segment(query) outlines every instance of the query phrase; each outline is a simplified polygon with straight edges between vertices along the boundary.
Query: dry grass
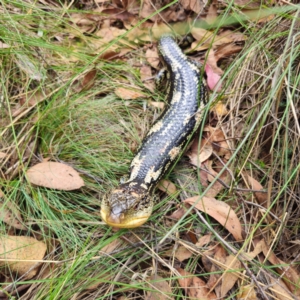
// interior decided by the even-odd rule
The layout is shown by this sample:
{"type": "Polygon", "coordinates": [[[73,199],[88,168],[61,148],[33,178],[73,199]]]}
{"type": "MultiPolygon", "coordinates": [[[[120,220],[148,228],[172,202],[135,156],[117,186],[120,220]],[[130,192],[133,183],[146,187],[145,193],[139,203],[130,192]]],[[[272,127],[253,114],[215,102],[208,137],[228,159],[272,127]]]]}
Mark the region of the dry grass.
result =
{"type": "MultiPolygon", "coordinates": [[[[122,101],[114,95],[115,88],[121,86],[142,88],[150,100],[157,100],[160,96],[145,89],[136,66],[145,55],[142,47],[130,53],[120,61],[96,60],[92,46],[87,46],[95,37],[81,34],[68,21],[72,12],[69,7],[52,6],[49,12],[40,4],[29,2],[17,3],[6,1],[1,8],[6,20],[0,22],[0,28],[6,24],[2,42],[14,47],[0,50],[1,76],[0,98],[0,153],[6,153],[0,160],[0,190],[4,192],[3,203],[12,202],[18,207],[27,230],[22,231],[2,222],[0,234],[29,235],[48,243],[48,252],[40,272],[31,280],[1,271],[2,296],[8,298],[12,295],[21,299],[118,299],[125,294],[128,299],[145,299],[147,292],[159,289],[155,281],[166,281],[172,290],[165,299],[184,299],[187,295],[178,283],[178,266],[207,281],[214,272],[224,277],[224,263],[214,261],[220,267],[210,272],[205,269],[205,260],[218,245],[223,245],[224,252],[238,257],[243,263],[236,271],[240,279],[228,293],[228,299],[235,299],[243,286],[254,284],[259,299],[278,299],[273,289],[287,271],[282,274],[266,258],[258,257],[246,263],[243,255],[252,250],[259,240],[264,239],[269,247],[282,261],[299,273],[300,167],[300,128],[299,53],[300,43],[298,15],[280,16],[260,24],[249,23],[238,28],[249,36],[241,53],[222,60],[221,66],[226,72],[222,78],[223,90],[217,95],[211,91],[211,99],[222,98],[228,109],[228,114],[218,119],[210,112],[206,123],[221,128],[232,153],[229,161],[224,162],[221,157],[214,156],[214,165],[218,161],[224,164],[231,180],[216,197],[233,207],[243,226],[243,242],[236,242],[226,229],[208,216],[195,211],[179,221],[170,220],[170,216],[181,204],[181,200],[202,193],[205,188],[201,185],[201,170],[195,170],[184,156],[167,177],[177,186],[177,193],[168,196],[160,191],[156,193],[160,199],[149,222],[141,228],[114,232],[99,219],[99,208],[101,196],[116,185],[120,177],[126,173],[134,151],[160,111],[149,106],[144,110],[145,100],[122,101]],[[27,167],[35,164],[45,158],[66,163],[78,169],[87,185],[79,191],[65,192],[33,187],[26,181],[25,174],[27,167]],[[85,89],[80,87],[89,71],[97,69],[93,85],[85,89]],[[246,179],[248,175],[260,182],[265,193],[258,195],[246,179]],[[176,252],[182,246],[194,254],[182,261],[177,260],[176,252]],[[210,244],[197,247],[194,240],[212,232],[210,244]],[[39,25],[36,18],[43,23],[44,36],[37,40],[35,26],[39,25]],[[67,33],[76,37],[69,44],[65,37],[67,33]],[[21,25],[16,21],[23,15],[21,25]],[[154,273],[161,277],[151,277],[154,273]]],[[[286,288],[285,292],[292,298],[292,293],[286,288]]]]}

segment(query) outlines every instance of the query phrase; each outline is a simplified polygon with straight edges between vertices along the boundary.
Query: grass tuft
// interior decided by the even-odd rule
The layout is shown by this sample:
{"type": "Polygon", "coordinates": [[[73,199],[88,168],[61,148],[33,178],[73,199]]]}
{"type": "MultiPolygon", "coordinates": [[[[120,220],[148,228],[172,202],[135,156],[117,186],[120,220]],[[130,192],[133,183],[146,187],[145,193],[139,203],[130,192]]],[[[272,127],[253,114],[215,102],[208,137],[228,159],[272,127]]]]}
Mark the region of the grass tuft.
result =
{"type": "MultiPolygon", "coordinates": [[[[145,60],[145,52],[141,45],[122,59],[112,61],[101,59],[93,42],[100,40],[91,33],[83,34],[71,19],[82,11],[68,3],[37,1],[1,1],[0,42],[9,46],[0,48],[0,152],[7,155],[0,159],[0,191],[4,193],[3,202],[13,202],[18,208],[28,231],[20,231],[2,222],[0,229],[2,235],[29,235],[48,244],[48,252],[38,276],[30,280],[20,277],[12,283],[3,279],[2,292],[22,299],[116,299],[121,295],[143,299],[148,291],[156,290],[151,274],[156,272],[167,281],[172,288],[173,298],[184,298],[185,294],[178,284],[176,268],[182,266],[205,279],[209,276],[199,258],[206,249],[196,247],[189,239],[193,234],[199,236],[210,233],[213,227],[212,240],[236,252],[250,249],[258,238],[264,238],[276,254],[299,270],[298,257],[300,174],[300,109],[299,70],[300,54],[299,15],[291,13],[278,14],[267,22],[239,20],[240,7],[229,5],[223,13],[225,18],[230,12],[241,24],[235,28],[248,36],[244,49],[237,55],[221,61],[220,66],[225,72],[221,79],[223,88],[219,96],[211,92],[211,99],[222,97],[230,113],[216,123],[222,127],[233,154],[224,168],[229,169],[232,182],[217,198],[227,203],[235,210],[244,226],[245,241],[239,245],[230,238],[225,228],[207,215],[188,214],[180,223],[168,218],[185,199],[203,192],[200,175],[189,164],[184,156],[167,177],[177,185],[177,194],[170,196],[158,191],[159,200],[149,222],[140,229],[115,231],[104,224],[99,217],[100,202],[104,194],[117,185],[120,178],[128,172],[128,167],[136,149],[160,111],[146,105],[148,100],[156,101],[163,98],[159,91],[151,92],[145,88],[136,65],[145,60]],[[75,168],[85,180],[86,186],[79,191],[66,192],[31,186],[25,178],[26,169],[44,159],[62,162],[75,168]],[[241,191],[252,187],[245,185],[246,172],[261,183],[268,193],[268,199],[265,206],[255,200],[254,194],[241,191]],[[118,86],[140,90],[145,93],[145,99],[127,100],[118,98],[114,92],[118,86]],[[171,256],[184,241],[195,254],[183,263],[171,256]],[[92,70],[96,70],[93,84],[85,89],[84,78],[92,70]],[[23,290],[18,288],[27,285],[23,290]]],[[[275,277],[273,267],[265,262],[254,260],[248,264],[256,279],[263,283],[270,273],[275,277]]],[[[248,271],[245,281],[250,283],[253,278],[248,271]]],[[[116,43],[116,38],[107,47],[116,43]]]]}

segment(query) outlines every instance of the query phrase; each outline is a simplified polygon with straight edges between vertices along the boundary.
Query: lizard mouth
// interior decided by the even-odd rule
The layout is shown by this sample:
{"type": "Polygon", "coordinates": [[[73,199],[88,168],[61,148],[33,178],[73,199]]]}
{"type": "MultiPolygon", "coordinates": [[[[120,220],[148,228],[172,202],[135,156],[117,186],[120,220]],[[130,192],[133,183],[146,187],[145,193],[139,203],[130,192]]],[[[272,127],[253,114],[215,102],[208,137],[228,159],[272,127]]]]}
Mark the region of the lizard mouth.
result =
{"type": "Polygon", "coordinates": [[[107,211],[103,208],[102,207],[100,213],[104,222],[109,225],[116,228],[133,228],[138,227],[145,223],[148,219],[150,216],[150,214],[126,217],[127,216],[123,213],[116,215],[112,213],[107,211]]]}

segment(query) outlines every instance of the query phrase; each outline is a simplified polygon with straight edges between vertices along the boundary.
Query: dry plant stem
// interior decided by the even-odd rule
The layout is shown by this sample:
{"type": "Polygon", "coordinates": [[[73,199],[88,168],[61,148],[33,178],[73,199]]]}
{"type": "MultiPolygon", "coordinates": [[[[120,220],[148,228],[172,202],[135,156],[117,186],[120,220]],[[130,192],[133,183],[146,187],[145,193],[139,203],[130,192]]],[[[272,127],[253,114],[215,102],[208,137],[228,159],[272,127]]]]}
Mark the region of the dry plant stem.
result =
{"type": "Polygon", "coordinates": [[[282,222],[281,220],[281,224],[277,231],[276,235],[273,239],[272,244],[270,245],[268,253],[266,255],[265,259],[263,263],[266,263],[267,259],[267,258],[270,254],[272,252],[272,248],[275,243],[277,240],[277,238],[284,224],[287,214],[287,212],[284,216],[282,222]]]}
{"type": "Polygon", "coordinates": [[[12,291],[7,291],[7,293],[5,293],[2,291],[0,291],[0,297],[4,299],[7,299],[7,297],[12,297],[14,295],[18,292],[18,293],[31,286],[33,284],[29,283],[31,284],[25,284],[19,285],[16,289],[15,284],[10,284],[11,290],[12,291]],[[15,289],[12,289],[13,288],[15,289]]]}
{"type": "Polygon", "coordinates": [[[231,177],[231,182],[235,182],[235,179],[233,173],[227,164],[225,164],[222,160],[217,154],[213,152],[213,154],[218,160],[222,165],[224,170],[225,169],[230,175],[231,177]]]}
{"type": "MultiPolygon", "coordinates": [[[[146,253],[152,257],[155,258],[161,263],[172,271],[175,275],[180,277],[181,276],[179,272],[174,268],[168,264],[156,253],[142,240],[141,240],[139,236],[137,236],[132,230],[131,232],[136,238],[142,242],[145,247],[149,249],[149,251],[145,251],[145,253],[146,253]]],[[[133,243],[128,240],[128,243],[132,244],[133,243]]]]}
{"type": "Polygon", "coordinates": [[[36,107],[34,106],[40,105],[40,103],[44,101],[53,95],[60,90],[61,90],[62,87],[58,87],[60,88],[57,88],[48,94],[42,99],[38,102],[34,103],[33,105],[29,107],[25,110],[19,115],[14,119],[12,120],[10,124],[6,126],[4,130],[1,132],[0,137],[3,136],[8,129],[16,124],[18,120],[19,120],[25,116],[34,108],[36,107]]]}
{"type": "Polygon", "coordinates": [[[265,212],[263,213],[267,213],[279,222],[282,222],[282,220],[275,215],[275,214],[270,211],[266,211],[268,210],[264,207],[254,202],[251,202],[243,200],[243,202],[249,205],[255,206],[256,207],[262,210],[263,211],[265,212]]]}
{"type": "Polygon", "coordinates": [[[234,190],[242,192],[256,192],[267,193],[267,191],[261,190],[247,189],[235,187],[231,187],[227,184],[221,179],[217,177],[209,171],[203,168],[199,167],[199,169],[207,173],[213,177],[214,177],[214,179],[220,183],[226,188],[230,190],[234,190]]]}
{"type": "MultiPolygon", "coordinates": [[[[286,213],[279,228],[278,229],[276,235],[273,239],[273,241],[269,248],[269,250],[267,254],[265,256],[265,260],[264,258],[263,264],[267,263],[268,257],[272,251],[272,248],[276,241],[277,241],[278,235],[279,235],[284,224],[285,218],[286,220],[287,213],[286,213]]],[[[279,280],[282,279],[284,280],[283,276],[284,277],[289,268],[288,266],[278,278],[274,279],[274,283],[268,285],[268,289],[276,284],[280,285],[279,284],[279,280]]],[[[285,292],[291,293],[287,288],[283,288],[287,291],[285,292]]],[[[259,276],[259,274],[262,270],[261,268],[258,273],[259,276]]],[[[291,267],[291,264],[290,265],[291,267]]]]}
{"type": "MultiPolygon", "coordinates": [[[[152,252],[145,251],[144,255],[140,260],[135,263],[136,265],[141,261],[142,261],[147,258],[149,258],[149,256],[158,260],[167,267],[174,273],[178,276],[180,277],[180,275],[175,268],[174,268],[170,266],[165,262],[149,247],[148,247],[147,243],[139,238],[134,232],[131,233],[141,241],[139,244],[141,244],[147,247],[152,252]]],[[[118,273],[113,281],[117,281],[120,277],[122,275],[122,271],[126,268],[127,269],[134,274],[135,272],[131,269],[134,266],[128,267],[127,266],[132,259],[133,258],[129,258],[118,273]]],[[[124,240],[135,248],[136,248],[136,244],[129,240],[124,236],[121,238],[124,240]]],[[[113,285],[107,290],[106,295],[113,290],[113,285]]],[[[105,253],[104,254],[110,257],[115,260],[116,260],[112,255],[105,253]]],[[[149,283],[147,284],[150,284],[153,289],[159,291],[157,288],[149,283]]],[[[168,295],[163,295],[168,297],[168,299],[172,299],[173,298],[166,296],[168,295]]]]}
{"type": "MultiPolygon", "coordinates": [[[[16,145],[12,146],[10,146],[11,150],[13,148],[16,150],[18,150],[18,146],[20,146],[20,145],[31,133],[34,129],[34,126],[30,127],[30,129],[19,139],[17,138],[23,134],[23,130],[27,129],[28,128],[27,123],[22,129],[16,138],[18,141],[16,145]]],[[[15,152],[13,149],[9,155],[7,155],[7,156],[3,163],[4,164],[6,164],[9,160],[11,157],[11,156],[15,154],[15,152]]],[[[8,173],[8,169],[5,173],[6,176],[8,173]]]]}
{"type": "MultiPolygon", "coordinates": [[[[280,183],[277,181],[272,177],[271,177],[265,173],[265,171],[261,169],[262,168],[250,159],[249,160],[255,167],[256,168],[266,176],[268,176],[273,183],[274,184],[277,186],[280,186],[280,183]]],[[[287,187],[286,186],[285,191],[290,195],[288,196],[293,197],[294,195],[292,191],[287,187]]],[[[266,193],[269,191],[259,191],[257,192],[262,192],[266,193]]]]}
{"type": "Polygon", "coordinates": [[[186,191],[186,188],[180,179],[177,179],[177,181],[181,188],[182,192],[184,195],[184,199],[188,198],[189,196],[186,191]]]}
{"type": "MultiPolygon", "coordinates": [[[[234,122],[236,118],[234,114],[234,107],[237,106],[235,109],[239,113],[241,101],[237,101],[237,98],[242,99],[244,95],[240,95],[240,93],[235,93],[235,98],[231,97],[230,98],[230,107],[231,107],[229,116],[231,125],[230,127],[231,129],[231,136],[233,137],[235,136],[234,131],[235,126],[234,122]]],[[[246,81],[246,77],[242,75],[243,69],[241,69],[237,75],[238,76],[235,77],[239,79],[234,82],[234,86],[231,88],[234,90],[239,91],[239,87],[242,86],[246,86],[245,81],[246,81]]],[[[248,53],[248,54],[245,58],[245,60],[243,66],[244,69],[251,69],[249,65],[250,65],[250,61],[249,57],[253,56],[252,55],[252,51],[248,53]]],[[[234,148],[236,148],[235,146],[234,144],[234,148]]],[[[249,90],[251,87],[250,85],[249,90]]]]}
{"type": "MultiPolygon", "coordinates": [[[[20,281],[25,278],[26,279],[27,274],[29,274],[32,270],[36,268],[44,262],[45,261],[29,260],[19,260],[22,261],[37,261],[37,264],[32,266],[28,271],[11,283],[4,288],[3,287],[1,292],[0,290],[0,296],[1,298],[1,293],[3,293],[3,291],[10,293],[9,290],[11,290],[16,287],[16,283],[20,281]]],[[[14,259],[10,261],[12,261],[16,262],[18,260],[14,259]]],[[[7,258],[6,261],[9,261],[7,258]]]]}
{"type": "MultiPolygon", "coordinates": [[[[213,27],[223,31],[222,24],[235,24],[231,27],[239,33],[242,24],[249,42],[239,57],[225,57],[222,63],[230,65],[222,81],[227,99],[231,103],[229,120],[225,118],[224,132],[232,141],[231,149],[232,161],[223,168],[224,176],[212,175],[208,170],[204,170],[223,191],[218,197],[232,202],[246,233],[242,242],[233,244],[219,232],[220,225],[211,230],[215,240],[226,249],[227,256],[235,251],[235,261],[242,260],[242,264],[229,267],[211,257],[224,283],[227,272],[235,272],[239,279],[231,291],[223,298],[238,297],[238,290],[248,284],[254,286],[258,299],[274,299],[282,277],[286,279],[298,266],[290,261],[296,254],[286,250],[281,242],[296,243],[299,231],[298,186],[297,177],[300,171],[298,164],[299,124],[295,123],[298,103],[297,98],[299,75],[298,60],[299,40],[295,31],[298,21],[290,28],[295,15],[292,9],[300,7],[285,0],[281,0],[289,10],[276,7],[260,8],[249,15],[233,2],[221,0],[223,7],[217,12],[219,16],[209,29],[213,27]],[[284,265],[264,264],[265,256],[247,257],[253,248],[254,236],[258,234],[271,242],[271,247],[267,246],[264,251],[283,252],[277,257],[284,260],[284,265]],[[251,189],[252,185],[244,186],[235,172],[229,176],[227,171],[234,161],[241,167],[245,156],[253,178],[264,185],[264,191],[251,189]],[[265,161],[260,154],[266,144],[251,146],[259,131],[268,134],[274,150],[265,161]],[[269,192],[270,211],[254,199],[254,192],[265,193],[269,192]],[[295,46],[288,45],[282,53],[291,28],[295,46]],[[256,22],[260,18],[272,14],[271,18],[256,22]],[[235,182],[226,181],[231,176],[237,178],[235,182]],[[276,103],[274,111],[268,110],[276,103]],[[272,133],[272,129],[277,128],[276,134],[272,133]]],[[[36,82],[28,78],[30,72],[23,70],[9,57],[21,51],[28,53],[28,61],[43,67],[52,77],[52,71],[65,80],[50,85],[50,90],[62,85],[53,98],[44,100],[32,110],[26,105],[4,123],[8,126],[0,129],[12,142],[5,143],[4,158],[8,162],[0,172],[8,172],[7,178],[18,171],[21,175],[23,166],[37,161],[32,154],[32,148],[27,146],[29,140],[36,138],[37,132],[30,127],[35,126],[42,141],[37,147],[37,153],[50,151],[50,156],[78,166],[84,170],[77,170],[94,184],[101,183],[103,189],[115,182],[124,165],[119,164],[119,159],[130,160],[131,142],[136,142],[150,121],[138,124],[142,117],[129,105],[125,112],[116,104],[122,101],[114,97],[114,85],[141,87],[136,61],[143,63],[143,52],[149,45],[147,40],[139,39],[139,44],[131,43],[132,52],[120,59],[125,63],[129,63],[134,75],[122,80],[127,69],[117,62],[116,69],[113,61],[99,60],[99,55],[91,48],[90,34],[86,35],[85,22],[91,23],[95,34],[102,26],[98,17],[86,18],[85,8],[94,1],[82,1],[82,9],[75,0],[60,6],[59,1],[48,1],[49,9],[45,14],[44,1],[18,1],[4,1],[0,10],[13,32],[10,38],[9,27],[7,33],[8,41],[14,40],[9,50],[2,49],[3,65],[3,85],[7,91],[4,104],[11,110],[24,94],[19,92],[38,85],[43,94],[49,86],[48,80],[36,82]],[[74,82],[92,68],[98,68],[97,81],[100,85],[90,90],[74,94],[74,82]],[[101,115],[97,110],[88,116],[81,106],[99,100],[100,107],[113,106],[101,115]],[[112,138],[105,129],[106,125],[116,128],[115,123],[123,125],[114,134],[121,134],[119,138],[112,138]],[[95,129],[104,140],[93,139],[95,129]],[[101,119],[104,114],[113,116],[113,120],[101,119]],[[25,13],[26,17],[20,26],[18,20],[25,13]],[[35,43],[36,32],[43,34],[35,43]],[[39,54],[40,59],[34,54],[30,56],[31,49],[39,54]],[[60,153],[53,153],[57,149],[62,149],[60,153]],[[63,115],[67,109],[70,116],[63,115]],[[78,23],[75,14],[81,19],[78,23]],[[121,141],[120,146],[115,140],[121,141]]],[[[184,224],[190,219],[196,218],[210,231],[205,214],[201,213],[203,220],[196,215],[193,208],[180,221],[163,223],[164,211],[176,201],[161,201],[159,210],[150,218],[156,222],[160,222],[160,226],[145,226],[147,233],[134,231],[140,237],[139,242],[126,235],[130,241],[108,253],[99,252],[100,245],[107,239],[120,238],[118,233],[108,231],[95,215],[94,186],[87,186],[83,193],[59,193],[49,190],[29,188],[23,176],[15,177],[14,181],[7,179],[3,192],[18,204],[29,231],[33,230],[37,237],[46,240],[55,235],[59,241],[65,241],[62,249],[54,245],[56,257],[45,257],[45,266],[47,278],[40,276],[31,280],[31,289],[21,291],[25,286],[24,278],[11,284],[9,291],[24,299],[49,297],[53,299],[86,299],[127,297],[134,298],[155,288],[143,283],[150,274],[163,274],[164,280],[172,284],[173,297],[181,298],[176,276],[172,272],[177,266],[175,254],[166,258],[161,251],[177,250],[181,244],[193,253],[186,265],[192,267],[198,263],[204,250],[215,244],[200,247],[180,239],[192,223],[184,224]],[[87,289],[91,283],[95,283],[95,290],[87,289]],[[138,290],[130,290],[130,283],[138,290]],[[54,200],[53,208],[47,204],[54,200]]],[[[188,178],[196,182],[182,185],[182,181],[177,179],[182,188],[167,199],[182,198],[190,192],[200,192],[204,189],[194,177],[188,178]]],[[[165,11],[159,10],[151,15],[164,16],[166,27],[171,24],[165,11]]],[[[104,45],[107,49],[125,36],[129,31],[104,45]]],[[[95,1],[99,12],[109,1],[95,1]]],[[[136,1],[138,9],[139,13],[145,1],[136,1]]],[[[206,1],[203,18],[211,3],[206,1]]],[[[196,20],[187,21],[197,26],[201,22],[196,20]]],[[[138,14],[136,28],[149,17],[140,22],[138,14]]],[[[288,300],[291,295],[282,290],[288,300]]],[[[116,29],[114,24],[106,30],[116,29]]],[[[138,99],[139,113],[142,103],[138,99]]],[[[148,6],[157,6],[150,1],[148,6]]]]}
{"type": "MultiPolygon", "coordinates": [[[[300,137],[300,124],[299,124],[297,115],[293,100],[289,89],[287,88],[287,91],[289,102],[291,106],[292,111],[294,118],[297,130],[298,130],[298,134],[300,137]]],[[[285,79],[286,86],[288,87],[289,86],[287,78],[285,76],[284,80],[285,79]]]]}
{"type": "Polygon", "coordinates": [[[211,232],[213,232],[216,237],[234,254],[239,256],[237,257],[241,256],[240,262],[242,263],[244,267],[247,271],[251,278],[255,283],[261,294],[265,300],[267,300],[269,299],[261,287],[259,282],[258,282],[256,277],[248,267],[244,261],[243,260],[243,254],[239,253],[216,232],[206,220],[203,216],[202,214],[197,211],[196,212],[200,219],[207,227],[211,232]]]}
{"type": "MultiPolygon", "coordinates": [[[[128,257],[130,258],[124,263],[120,269],[120,270],[114,278],[113,282],[117,282],[120,278],[121,277],[122,273],[126,268],[129,269],[131,268],[128,268],[128,264],[132,261],[132,257],[128,257]]],[[[111,284],[110,286],[105,293],[104,296],[106,296],[106,295],[114,290],[115,284],[111,284]]],[[[110,297],[112,300],[112,295],[110,297]]]]}

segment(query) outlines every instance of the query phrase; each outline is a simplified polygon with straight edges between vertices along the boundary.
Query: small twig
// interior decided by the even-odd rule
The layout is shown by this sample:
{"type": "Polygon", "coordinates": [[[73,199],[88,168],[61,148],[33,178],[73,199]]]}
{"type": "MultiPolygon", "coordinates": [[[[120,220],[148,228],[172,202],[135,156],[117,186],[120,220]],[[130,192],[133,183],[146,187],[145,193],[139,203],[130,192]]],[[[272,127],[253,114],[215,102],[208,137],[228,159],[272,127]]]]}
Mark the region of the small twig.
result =
{"type": "Polygon", "coordinates": [[[204,168],[199,167],[199,169],[207,173],[213,177],[214,177],[215,180],[222,184],[225,188],[234,190],[244,192],[256,192],[267,193],[267,191],[261,190],[248,189],[242,188],[232,187],[226,184],[224,181],[217,177],[209,171],[204,168]]]}
{"type": "Polygon", "coordinates": [[[261,294],[264,299],[267,300],[269,299],[261,287],[256,277],[243,260],[244,259],[245,259],[244,255],[241,253],[240,253],[235,249],[220,236],[211,226],[203,216],[201,213],[196,210],[196,212],[198,215],[200,219],[207,227],[231,252],[239,257],[241,262],[253,281],[255,282],[257,287],[261,294]]]}
{"type": "Polygon", "coordinates": [[[283,221],[279,218],[269,210],[269,211],[264,207],[259,204],[257,204],[257,203],[244,200],[243,201],[243,202],[249,205],[255,206],[262,210],[266,212],[279,222],[281,223],[283,221]]]}

